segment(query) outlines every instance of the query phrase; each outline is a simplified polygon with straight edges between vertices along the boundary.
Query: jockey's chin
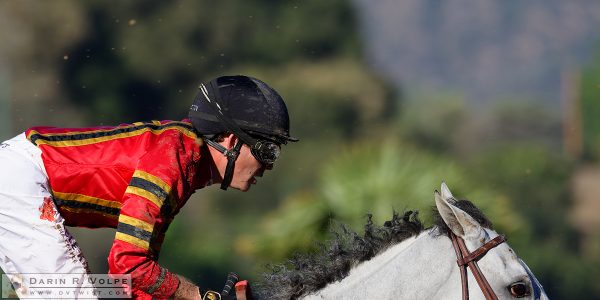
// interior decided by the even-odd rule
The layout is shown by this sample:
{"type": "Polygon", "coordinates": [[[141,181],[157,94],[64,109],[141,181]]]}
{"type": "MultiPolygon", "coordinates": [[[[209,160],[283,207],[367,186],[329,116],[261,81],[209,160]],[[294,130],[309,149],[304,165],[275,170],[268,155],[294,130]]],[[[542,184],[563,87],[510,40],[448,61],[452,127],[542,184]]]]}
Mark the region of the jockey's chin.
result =
{"type": "Polygon", "coordinates": [[[232,182],[230,185],[231,188],[244,192],[249,191],[252,186],[252,185],[256,184],[257,180],[253,177],[252,176],[249,180],[245,181],[232,182]]]}
{"type": "Polygon", "coordinates": [[[249,149],[245,144],[241,150],[238,159],[237,159],[232,180],[230,187],[244,192],[248,191],[252,185],[257,183],[257,178],[263,176],[265,170],[270,170],[271,167],[264,166],[254,158],[249,149]]]}

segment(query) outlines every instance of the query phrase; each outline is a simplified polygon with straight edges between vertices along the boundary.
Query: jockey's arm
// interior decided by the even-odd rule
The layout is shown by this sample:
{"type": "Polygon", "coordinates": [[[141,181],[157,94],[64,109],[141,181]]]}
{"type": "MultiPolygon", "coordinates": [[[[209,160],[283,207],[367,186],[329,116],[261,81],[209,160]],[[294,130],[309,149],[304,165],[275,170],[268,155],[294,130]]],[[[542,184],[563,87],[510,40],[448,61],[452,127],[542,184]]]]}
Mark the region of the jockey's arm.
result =
{"type": "Polygon", "coordinates": [[[176,146],[180,139],[175,137],[157,145],[140,160],[125,191],[119,217],[115,239],[108,258],[110,272],[117,274],[130,274],[132,278],[132,289],[135,298],[150,298],[165,299],[172,298],[191,299],[195,296],[199,296],[197,286],[162,267],[157,262],[160,249],[164,236],[178,206],[177,199],[186,198],[184,185],[188,174],[182,173],[189,169],[189,159],[182,158],[183,147],[176,146]]]}

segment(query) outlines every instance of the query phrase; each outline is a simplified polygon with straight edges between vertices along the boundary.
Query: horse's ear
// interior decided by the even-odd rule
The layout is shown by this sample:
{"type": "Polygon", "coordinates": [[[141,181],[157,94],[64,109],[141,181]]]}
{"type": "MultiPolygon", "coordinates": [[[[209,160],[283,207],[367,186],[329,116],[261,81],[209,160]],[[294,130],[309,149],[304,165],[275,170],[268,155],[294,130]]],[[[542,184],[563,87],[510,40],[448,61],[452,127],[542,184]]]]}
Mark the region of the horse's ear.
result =
{"type": "Polygon", "coordinates": [[[442,199],[448,199],[449,202],[450,200],[451,199],[455,199],[450,190],[444,181],[443,183],[442,181],[441,188],[441,193],[442,199]]]}
{"type": "Polygon", "coordinates": [[[454,199],[452,198],[445,198],[436,190],[434,194],[437,209],[445,223],[446,223],[452,232],[456,235],[464,239],[473,238],[477,238],[481,234],[482,228],[480,224],[475,219],[459,208],[453,205],[454,199]]]}

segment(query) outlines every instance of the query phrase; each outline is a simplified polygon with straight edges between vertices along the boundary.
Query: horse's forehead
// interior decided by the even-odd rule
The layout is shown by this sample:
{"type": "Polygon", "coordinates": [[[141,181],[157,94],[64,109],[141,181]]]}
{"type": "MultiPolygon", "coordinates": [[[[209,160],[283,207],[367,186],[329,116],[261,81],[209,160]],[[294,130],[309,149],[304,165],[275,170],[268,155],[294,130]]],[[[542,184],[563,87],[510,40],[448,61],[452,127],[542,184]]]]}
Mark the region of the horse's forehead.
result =
{"type": "MultiPolygon", "coordinates": [[[[533,300],[544,299],[541,295],[545,295],[544,289],[530,269],[524,261],[518,257],[514,250],[507,243],[503,243],[497,247],[497,251],[495,252],[503,263],[505,270],[511,269],[515,272],[521,274],[527,278],[529,278],[532,290],[533,300]],[[513,266],[512,268],[508,268],[508,266],[513,266]]],[[[499,235],[498,233],[493,230],[485,228],[485,231],[489,239],[492,239],[499,235]]],[[[514,276],[518,274],[506,274],[508,276],[514,276]]]]}
{"type": "MultiPolygon", "coordinates": [[[[516,253],[510,246],[507,242],[505,242],[497,246],[494,251],[490,251],[486,256],[490,255],[490,259],[487,261],[496,262],[497,265],[491,266],[493,268],[498,268],[498,264],[504,271],[507,278],[526,277],[532,277],[533,275],[526,266],[516,253]]],[[[494,231],[489,229],[485,229],[488,235],[489,239],[492,239],[499,235],[499,234],[494,231]]],[[[534,280],[530,280],[533,282],[534,280]]]]}
{"type": "Polygon", "coordinates": [[[495,231],[491,229],[487,228],[484,228],[484,230],[487,236],[491,239],[492,239],[498,236],[499,234],[495,231]]]}
{"type": "MultiPolygon", "coordinates": [[[[484,255],[483,259],[495,265],[496,264],[500,265],[502,269],[508,269],[509,266],[513,266],[509,269],[516,270],[521,270],[520,266],[519,259],[517,255],[507,242],[504,242],[494,248],[486,254],[484,255]]],[[[484,243],[493,239],[499,235],[498,233],[493,230],[485,228],[485,235],[486,235],[481,243],[478,247],[481,247],[484,243]]],[[[498,266],[492,266],[492,268],[498,268],[498,266]]]]}
{"type": "MultiPolygon", "coordinates": [[[[482,244],[491,240],[501,235],[494,230],[488,228],[484,228],[485,238],[485,239],[482,244]]],[[[512,253],[512,249],[509,245],[508,242],[504,242],[497,246],[501,249],[507,249],[511,251],[512,253]]]]}

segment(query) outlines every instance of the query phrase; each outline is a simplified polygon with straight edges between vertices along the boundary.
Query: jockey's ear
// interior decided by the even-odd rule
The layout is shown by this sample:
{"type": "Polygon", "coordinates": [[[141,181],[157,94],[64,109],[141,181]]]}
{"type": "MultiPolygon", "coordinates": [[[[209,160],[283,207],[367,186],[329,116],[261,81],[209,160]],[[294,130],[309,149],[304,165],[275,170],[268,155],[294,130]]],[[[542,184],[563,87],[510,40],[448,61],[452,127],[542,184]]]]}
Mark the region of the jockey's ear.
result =
{"type": "Polygon", "coordinates": [[[225,145],[224,146],[228,149],[230,149],[234,147],[237,141],[237,137],[233,134],[232,133],[222,134],[222,138],[225,143],[224,143],[225,145]]]}
{"type": "Polygon", "coordinates": [[[464,239],[469,239],[478,238],[481,234],[483,229],[477,221],[461,209],[453,205],[452,200],[454,198],[445,198],[436,190],[434,194],[437,209],[445,223],[446,223],[452,232],[456,235],[464,239]]]}

